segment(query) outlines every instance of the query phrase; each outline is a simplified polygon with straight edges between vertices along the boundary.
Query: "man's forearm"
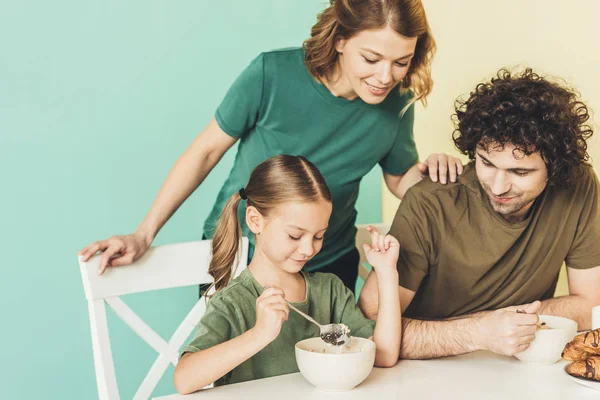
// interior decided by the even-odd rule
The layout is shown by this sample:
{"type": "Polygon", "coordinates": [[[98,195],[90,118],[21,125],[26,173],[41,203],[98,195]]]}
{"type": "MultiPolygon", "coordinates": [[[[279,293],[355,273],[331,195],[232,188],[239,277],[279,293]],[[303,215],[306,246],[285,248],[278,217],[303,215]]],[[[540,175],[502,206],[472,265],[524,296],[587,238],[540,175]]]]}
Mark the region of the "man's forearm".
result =
{"type": "Polygon", "coordinates": [[[475,333],[478,321],[482,313],[478,313],[460,317],[443,320],[434,321],[403,318],[403,332],[400,357],[406,359],[425,359],[457,355],[468,353],[481,349],[481,347],[477,342],[475,333]]]}
{"type": "MultiPolygon", "coordinates": [[[[411,359],[424,359],[463,354],[480,349],[482,345],[477,345],[475,340],[478,336],[478,326],[480,318],[488,312],[481,312],[468,315],[435,321],[429,320],[420,320],[402,317],[402,336],[400,358],[411,359]]],[[[373,320],[377,320],[378,304],[379,300],[377,294],[378,286],[375,272],[371,272],[364,285],[357,303],[364,315],[373,320]]],[[[400,287],[400,299],[404,295],[404,304],[410,304],[412,297],[408,290],[400,287]]],[[[403,303],[399,298],[399,304],[403,303]]]]}
{"type": "Polygon", "coordinates": [[[540,314],[559,316],[571,319],[577,322],[578,326],[578,330],[587,330],[591,328],[591,310],[596,304],[580,295],[567,295],[542,301],[542,305],[540,314]]]}

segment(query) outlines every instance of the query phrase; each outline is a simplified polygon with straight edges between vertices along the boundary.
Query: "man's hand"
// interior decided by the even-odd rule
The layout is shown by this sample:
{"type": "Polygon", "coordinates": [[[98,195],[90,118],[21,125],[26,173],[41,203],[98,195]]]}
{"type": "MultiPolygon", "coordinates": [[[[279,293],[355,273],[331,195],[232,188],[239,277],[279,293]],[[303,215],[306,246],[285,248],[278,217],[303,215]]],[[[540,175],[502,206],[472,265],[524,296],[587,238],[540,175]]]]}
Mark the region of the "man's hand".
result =
{"type": "Polygon", "coordinates": [[[522,306],[509,307],[485,313],[480,318],[478,326],[474,333],[474,340],[480,348],[488,350],[498,354],[507,355],[511,356],[526,350],[535,338],[536,326],[539,320],[537,313],[541,310],[541,301],[536,301],[522,306]]]}

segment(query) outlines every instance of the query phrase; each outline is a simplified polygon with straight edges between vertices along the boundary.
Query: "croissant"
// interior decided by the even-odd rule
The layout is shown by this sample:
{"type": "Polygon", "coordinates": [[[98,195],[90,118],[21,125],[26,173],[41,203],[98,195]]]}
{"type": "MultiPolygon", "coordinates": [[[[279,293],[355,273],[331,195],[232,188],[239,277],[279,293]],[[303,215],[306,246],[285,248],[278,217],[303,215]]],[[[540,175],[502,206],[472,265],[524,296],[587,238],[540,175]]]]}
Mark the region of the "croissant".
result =
{"type": "Polygon", "coordinates": [[[565,360],[572,361],[582,360],[589,357],[596,356],[600,356],[600,329],[596,329],[585,333],[582,333],[574,337],[572,341],[566,345],[561,355],[565,360]]]}
{"type": "Polygon", "coordinates": [[[600,381],[600,357],[590,357],[584,360],[574,361],[568,365],[566,369],[567,373],[573,376],[596,380],[600,381]]]}
{"type": "Polygon", "coordinates": [[[580,345],[577,345],[569,343],[565,347],[561,355],[564,360],[571,361],[579,361],[583,360],[592,356],[591,354],[582,349],[580,345]]]}

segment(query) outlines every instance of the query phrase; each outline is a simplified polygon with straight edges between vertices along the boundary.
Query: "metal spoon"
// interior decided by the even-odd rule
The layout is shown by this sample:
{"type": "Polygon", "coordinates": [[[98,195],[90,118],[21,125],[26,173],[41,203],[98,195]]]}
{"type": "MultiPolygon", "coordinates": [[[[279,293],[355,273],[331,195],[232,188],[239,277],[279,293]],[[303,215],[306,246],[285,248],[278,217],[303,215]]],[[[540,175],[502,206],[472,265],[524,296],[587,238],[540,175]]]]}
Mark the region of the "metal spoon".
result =
{"type": "Polygon", "coordinates": [[[319,327],[320,331],[320,336],[323,341],[328,344],[335,346],[345,346],[351,343],[350,329],[346,325],[342,324],[334,324],[321,325],[311,317],[298,309],[288,302],[289,307],[301,315],[305,318],[319,327]]]}

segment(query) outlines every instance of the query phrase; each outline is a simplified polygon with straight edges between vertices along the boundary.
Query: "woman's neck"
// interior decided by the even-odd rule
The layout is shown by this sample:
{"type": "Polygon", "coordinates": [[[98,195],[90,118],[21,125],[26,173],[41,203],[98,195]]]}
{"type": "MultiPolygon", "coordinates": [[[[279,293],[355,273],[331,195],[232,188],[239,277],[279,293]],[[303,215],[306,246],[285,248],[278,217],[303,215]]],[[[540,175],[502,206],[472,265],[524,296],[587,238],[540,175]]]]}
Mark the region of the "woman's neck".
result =
{"type": "MultiPolygon", "coordinates": [[[[328,89],[333,96],[343,98],[349,100],[353,100],[358,97],[356,93],[346,78],[342,75],[342,70],[339,58],[335,68],[329,76],[330,77],[322,77],[320,80],[323,85],[328,89]]],[[[338,57],[343,57],[343,54],[338,57]]]]}
{"type": "Polygon", "coordinates": [[[254,255],[248,267],[254,278],[262,287],[269,286],[274,286],[278,287],[284,291],[286,299],[291,302],[301,302],[305,300],[306,296],[306,286],[304,278],[301,273],[291,273],[284,270],[275,264],[270,260],[256,247],[254,255]]]}

